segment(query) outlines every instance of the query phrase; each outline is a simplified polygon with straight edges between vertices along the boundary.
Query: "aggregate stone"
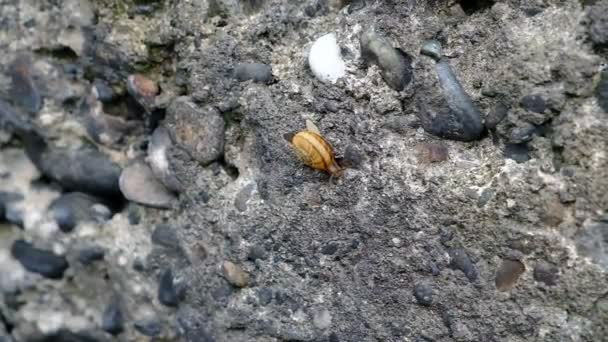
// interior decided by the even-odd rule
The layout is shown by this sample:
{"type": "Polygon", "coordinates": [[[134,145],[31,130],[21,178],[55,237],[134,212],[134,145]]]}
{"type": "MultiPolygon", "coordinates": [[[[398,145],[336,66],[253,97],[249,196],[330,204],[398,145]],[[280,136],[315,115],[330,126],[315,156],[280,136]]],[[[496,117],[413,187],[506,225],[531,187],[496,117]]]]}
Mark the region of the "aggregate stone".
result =
{"type": "Polygon", "coordinates": [[[432,296],[433,298],[433,291],[431,287],[429,285],[420,283],[422,284],[416,284],[413,291],[414,296],[419,304],[423,305],[424,306],[429,306],[431,305],[433,301],[432,296]]]}
{"type": "Polygon", "coordinates": [[[101,328],[105,331],[113,335],[117,335],[124,331],[124,320],[125,322],[123,311],[122,313],[120,298],[117,296],[110,301],[104,309],[101,320],[101,328]]]}
{"type": "Polygon", "coordinates": [[[88,221],[99,222],[103,222],[107,220],[111,217],[111,213],[109,209],[102,204],[103,201],[87,194],[76,192],[64,194],[52,202],[49,208],[60,229],[64,232],[71,232],[79,223],[88,221]]]}
{"type": "Polygon", "coordinates": [[[69,265],[65,257],[57,255],[53,252],[35,247],[32,244],[22,240],[16,240],[11,247],[11,254],[15,259],[19,261],[24,268],[31,272],[37,273],[47,278],[54,279],[61,279],[69,265]]]}

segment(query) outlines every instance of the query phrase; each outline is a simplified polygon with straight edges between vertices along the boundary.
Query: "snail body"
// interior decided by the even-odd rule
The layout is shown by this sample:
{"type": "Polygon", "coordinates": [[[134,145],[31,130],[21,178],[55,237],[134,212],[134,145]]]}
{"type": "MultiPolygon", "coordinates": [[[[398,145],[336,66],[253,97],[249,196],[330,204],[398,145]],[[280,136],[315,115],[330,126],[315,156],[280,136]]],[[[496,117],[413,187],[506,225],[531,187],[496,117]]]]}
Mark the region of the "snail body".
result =
{"type": "Polygon", "coordinates": [[[319,131],[313,123],[307,120],[307,129],[297,133],[288,139],[299,158],[307,165],[315,169],[325,171],[333,177],[340,177],[342,173],[343,169],[337,162],[333,148],[322,136],[319,131]]]}

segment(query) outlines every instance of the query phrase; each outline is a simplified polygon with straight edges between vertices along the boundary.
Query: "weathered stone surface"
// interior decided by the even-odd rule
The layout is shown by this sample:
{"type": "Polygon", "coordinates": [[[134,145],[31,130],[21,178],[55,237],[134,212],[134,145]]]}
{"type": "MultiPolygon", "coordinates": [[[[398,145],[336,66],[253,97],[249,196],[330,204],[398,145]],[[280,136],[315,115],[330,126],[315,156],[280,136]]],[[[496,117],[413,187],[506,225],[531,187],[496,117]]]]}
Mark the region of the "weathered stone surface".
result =
{"type": "Polygon", "coordinates": [[[167,116],[166,123],[175,138],[177,143],[185,147],[193,158],[202,164],[206,165],[221,157],[224,149],[224,132],[225,126],[224,121],[218,111],[211,107],[201,108],[186,97],[180,97],[175,99],[167,110],[167,116]]]}

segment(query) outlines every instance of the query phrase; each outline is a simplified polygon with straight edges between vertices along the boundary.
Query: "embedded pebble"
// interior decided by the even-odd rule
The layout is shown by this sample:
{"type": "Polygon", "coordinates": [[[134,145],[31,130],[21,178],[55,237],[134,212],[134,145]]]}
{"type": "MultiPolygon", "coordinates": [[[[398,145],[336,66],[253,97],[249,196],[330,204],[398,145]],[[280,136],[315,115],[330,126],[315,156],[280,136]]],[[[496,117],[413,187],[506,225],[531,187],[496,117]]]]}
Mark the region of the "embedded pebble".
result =
{"type": "Polygon", "coordinates": [[[323,82],[328,83],[334,83],[340,78],[345,76],[345,64],[341,56],[341,52],[335,33],[330,33],[316,39],[312,45],[308,57],[308,63],[314,75],[323,82]]]}
{"type": "Polygon", "coordinates": [[[23,200],[23,195],[14,192],[10,192],[0,191],[0,223],[6,220],[11,221],[11,213],[10,204],[13,202],[17,202],[23,200]]]}
{"type": "Polygon", "coordinates": [[[472,282],[476,280],[478,276],[477,270],[468,255],[464,249],[454,248],[456,249],[450,249],[448,252],[451,260],[449,265],[451,268],[461,270],[469,280],[472,282]]]}
{"type": "Polygon", "coordinates": [[[530,154],[530,149],[527,144],[505,144],[503,152],[504,157],[514,160],[518,163],[522,163],[527,161],[531,159],[530,154]]]}
{"type": "Polygon", "coordinates": [[[224,276],[228,282],[234,286],[242,288],[247,286],[249,282],[249,275],[244,271],[243,271],[241,267],[229,261],[225,261],[222,265],[222,271],[224,276]]]}
{"type": "Polygon", "coordinates": [[[11,255],[17,260],[18,260],[25,269],[31,272],[37,273],[49,279],[61,279],[65,271],[69,266],[65,256],[60,256],[50,251],[38,248],[23,240],[15,240],[11,247],[11,255]]]}
{"type": "Polygon", "coordinates": [[[122,312],[121,305],[121,299],[117,296],[110,301],[104,310],[102,314],[101,324],[101,328],[112,335],[117,335],[124,331],[124,316],[122,312]]]}
{"type": "Polygon", "coordinates": [[[152,171],[148,165],[141,161],[137,161],[125,168],[120,176],[119,182],[122,193],[128,200],[144,205],[156,208],[165,209],[171,208],[176,197],[161,183],[156,179],[152,171]]]}
{"type": "Polygon", "coordinates": [[[139,320],[134,323],[134,328],[143,335],[151,337],[157,336],[161,333],[162,329],[161,323],[159,321],[152,319],[147,319],[143,320],[139,320]]]}
{"type": "Polygon", "coordinates": [[[151,111],[154,104],[155,97],[159,94],[160,90],[157,83],[143,75],[139,74],[128,75],[127,82],[127,90],[132,97],[147,111],[151,111]]]}
{"type": "Polygon", "coordinates": [[[176,249],[176,250],[180,249],[180,242],[178,237],[175,231],[171,226],[167,224],[162,223],[157,225],[151,236],[151,241],[156,244],[172,249],[176,249]]]}
{"type": "Polygon", "coordinates": [[[495,106],[493,110],[487,115],[485,121],[485,125],[488,130],[494,130],[503,119],[507,117],[509,109],[504,103],[498,102],[495,106]]]}
{"type": "Polygon", "coordinates": [[[424,306],[430,306],[432,303],[432,299],[433,291],[431,287],[429,285],[425,284],[416,284],[413,290],[413,294],[416,299],[418,303],[424,306]]]}
{"type": "Polygon", "coordinates": [[[16,104],[20,106],[30,114],[36,114],[42,109],[43,103],[43,98],[32,77],[32,67],[30,59],[25,56],[19,56],[10,67],[9,71],[12,81],[10,92],[10,96],[14,100],[16,104]]]}
{"type": "Polygon", "coordinates": [[[184,190],[184,186],[175,173],[169,161],[167,153],[173,144],[169,131],[164,126],[159,126],[154,131],[148,145],[148,156],[147,160],[154,174],[158,180],[170,190],[174,192],[179,193],[184,190]]]}
{"type": "Polygon", "coordinates": [[[123,143],[126,136],[136,130],[140,123],[133,121],[128,121],[120,117],[109,115],[104,113],[102,105],[98,98],[97,90],[93,87],[83,106],[83,110],[84,126],[91,139],[100,144],[112,147],[123,143]]]}
{"type": "Polygon", "coordinates": [[[436,40],[428,40],[423,43],[423,44],[420,51],[421,54],[427,56],[431,58],[437,62],[443,57],[443,53],[442,46],[440,42],[436,40]]]}
{"type": "MultiPolygon", "coordinates": [[[[599,1],[595,6],[590,6],[587,12],[586,21],[589,27],[588,29],[589,37],[595,48],[600,49],[604,49],[608,48],[608,19],[605,14],[608,13],[608,3],[599,1]]],[[[591,2],[595,4],[595,1],[591,2]]]]}
{"type": "Polygon", "coordinates": [[[272,79],[272,69],[269,65],[261,63],[239,63],[235,68],[234,75],[237,80],[241,82],[251,80],[255,82],[264,83],[269,83],[272,79]]]}
{"type": "Polygon", "coordinates": [[[535,280],[543,283],[548,286],[552,286],[556,285],[559,277],[559,269],[556,267],[545,262],[541,262],[537,263],[535,267],[533,272],[533,276],[535,280]]]}
{"type": "Polygon", "coordinates": [[[273,293],[272,289],[264,287],[264,288],[259,289],[257,292],[258,298],[260,305],[265,306],[271,303],[273,297],[273,293]]]}
{"type": "Polygon", "coordinates": [[[247,210],[247,203],[251,196],[253,191],[255,188],[255,184],[253,183],[249,183],[238,192],[234,201],[234,204],[237,209],[241,212],[243,212],[247,210]]]}
{"type": "Polygon", "coordinates": [[[250,247],[247,257],[250,260],[254,261],[260,259],[265,259],[266,257],[266,251],[262,246],[258,245],[254,245],[250,247]]]}
{"type": "Polygon", "coordinates": [[[220,114],[215,108],[211,107],[200,108],[187,97],[177,97],[167,109],[167,116],[165,122],[169,130],[177,143],[182,146],[189,152],[190,156],[202,164],[206,165],[216,160],[222,156],[224,149],[225,124],[224,120],[220,114]]]}
{"type": "Polygon", "coordinates": [[[96,150],[69,150],[49,147],[40,137],[29,136],[26,140],[26,153],[39,170],[45,175],[58,183],[66,190],[78,191],[110,198],[122,197],[118,182],[121,170],[119,166],[111,161],[102,153],[96,150]]]}
{"type": "Polygon", "coordinates": [[[600,79],[597,85],[595,93],[598,103],[600,107],[604,112],[608,114],[608,69],[601,71],[600,79]]]}
{"type": "Polygon", "coordinates": [[[161,275],[159,280],[158,291],[158,299],[160,303],[166,306],[173,307],[177,307],[179,303],[184,297],[184,288],[179,286],[175,284],[173,274],[171,269],[167,268],[161,275]]]}
{"type": "Polygon", "coordinates": [[[401,50],[392,46],[392,44],[383,36],[377,33],[373,27],[371,27],[360,35],[361,56],[366,63],[371,63],[375,64],[380,68],[382,77],[389,87],[395,90],[400,91],[404,89],[413,79],[412,57],[401,50]]]}
{"type": "Polygon", "coordinates": [[[364,0],[352,0],[347,10],[349,14],[351,14],[362,9],[366,6],[366,1],[364,0]]]}
{"type": "Polygon", "coordinates": [[[436,70],[444,100],[447,104],[447,108],[440,109],[439,112],[434,113],[425,108],[421,108],[418,114],[424,129],[431,134],[444,138],[461,141],[470,141],[480,139],[484,127],[481,119],[482,115],[477,109],[473,102],[460,83],[453,71],[446,58],[442,58],[436,62],[436,70]]]}
{"type": "Polygon", "coordinates": [[[116,95],[110,85],[105,81],[97,78],[93,80],[93,87],[95,88],[98,100],[102,102],[109,102],[113,100],[116,96],[116,95]]]}
{"type": "Polygon", "coordinates": [[[509,137],[509,142],[515,144],[519,144],[527,142],[531,140],[534,136],[537,130],[536,126],[526,123],[511,130],[509,137]]]}
{"type": "Polygon", "coordinates": [[[501,264],[497,270],[495,278],[495,284],[496,288],[500,291],[507,291],[513,288],[516,284],[520,276],[525,272],[525,268],[524,264],[519,261],[515,260],[504,259],[501,264]]]}
{"type": "Polygon", "coordinates": [[[52,201],[48,209],[52,212],[53,216],[59,227],[64,232],[70,232],[81,222],[91,221],[96,222],[103,222],[111,218],[111,211],[105,205],[101,204],[101,200],[87,194],[76,192],[64,194],[52,201]]]}
{"type": "Polygon", "coordinates": [[[523,97],[520,102],[521,107],[529,111],[541,114],[545,113],[549,108],[549,107],[545,99],[541,95],[537,94],[533,94],[531,95],[527,95],[523,97]]]}
{"type": "Polygon", "coordinates": [[[105,255],[105,251],[102,247],[98,246],[92,246],[90,247],[82,248],[78,253],[78,261],[86,266],[90,265],[94,262],[98,261],[103,260],[105,255]]]}

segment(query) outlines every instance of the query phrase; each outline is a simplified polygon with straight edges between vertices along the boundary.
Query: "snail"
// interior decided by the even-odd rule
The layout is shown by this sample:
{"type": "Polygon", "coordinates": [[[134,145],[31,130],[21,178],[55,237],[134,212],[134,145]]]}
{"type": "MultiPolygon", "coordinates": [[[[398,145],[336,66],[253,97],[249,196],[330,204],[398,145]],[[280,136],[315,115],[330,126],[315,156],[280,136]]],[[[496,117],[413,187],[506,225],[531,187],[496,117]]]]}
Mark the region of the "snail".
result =
{"type": "Polygon", "coordinates": [[[306,129],[295,134],[291,133],[285,135],[285,139],[288,140],[300,159],[307,165],[315,169],[325,171],[330,174],[331,178],[336,178],[341,176],[344,169],[340,166],[336,160],[335,154],[332,146],[324,139],[319,130],[310,120],[306,120],[306,129]]]}

